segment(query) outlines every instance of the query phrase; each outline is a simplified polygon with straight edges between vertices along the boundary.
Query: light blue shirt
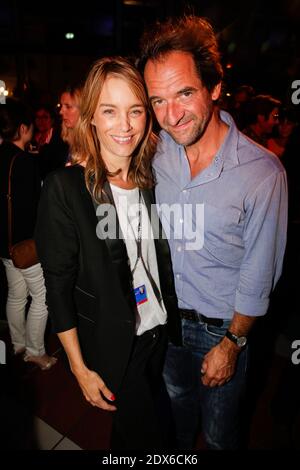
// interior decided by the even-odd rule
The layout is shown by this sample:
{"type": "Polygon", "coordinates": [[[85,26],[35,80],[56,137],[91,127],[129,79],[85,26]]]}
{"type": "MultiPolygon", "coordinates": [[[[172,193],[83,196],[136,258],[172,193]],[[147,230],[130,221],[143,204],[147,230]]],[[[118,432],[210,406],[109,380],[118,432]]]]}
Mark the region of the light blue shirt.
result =
{"type": "Polygon", "coordinates": [[[169,240],[172,258],[176,289],[180,308],[194,309],[208,317],[231,319],[234,311],[251,316],[260,316],[266,313],[269,303],[269,296],[280,276],[286,242],[287,214],[287,183],[284,168],[277,157],[239,132],[229,114],[221,110],[219,117],[230,126],[223,143],[210,165],[191,180],[189,165],[184,147],[177,144],[164,130],[160,134],[161,140],[153,162],[157,181],[156,192],[156,199],[163,226],[169,240]]]}

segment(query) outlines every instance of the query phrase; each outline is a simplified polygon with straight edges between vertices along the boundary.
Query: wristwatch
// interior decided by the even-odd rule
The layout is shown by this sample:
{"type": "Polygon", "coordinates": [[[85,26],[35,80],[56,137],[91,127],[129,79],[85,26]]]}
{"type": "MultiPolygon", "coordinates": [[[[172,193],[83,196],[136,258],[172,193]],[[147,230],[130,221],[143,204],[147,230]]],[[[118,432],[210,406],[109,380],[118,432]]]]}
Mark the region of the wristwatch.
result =
{"type": "Polygon", "coordinates": [[[228,330],[227,330],[225,334],[226,337],[228,338],[238,346],[238,347],[243,348],[247,343],[247,337],[245,336],[238,336],[234,334],[228,330]]]}

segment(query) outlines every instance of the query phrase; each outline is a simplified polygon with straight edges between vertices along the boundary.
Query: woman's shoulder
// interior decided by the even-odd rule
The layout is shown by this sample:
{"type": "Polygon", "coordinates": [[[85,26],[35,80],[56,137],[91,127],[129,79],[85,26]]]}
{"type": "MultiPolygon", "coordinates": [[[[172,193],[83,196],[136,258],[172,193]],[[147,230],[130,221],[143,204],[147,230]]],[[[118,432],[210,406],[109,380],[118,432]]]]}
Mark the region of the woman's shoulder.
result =
{"type": "Polygon", "coordinates": [[[45,181],[49,182],[50,181],[60,181],[71,182],[75,180],[73,179],[79,179],[77,180],[84,178],[84,168],[80,165],[71,165],[60,168],[59,168],[49,173],[46,178],[45,181]]]}
{"type": "Polygon", "coordinates": [[[78,165],[74,166],[69,166],[57,169],[49,173],[46,177],[43,183],[43,192],[47,192],[59,195],[60,194],[74,194],[74,189],[78,189],[84,187],[85,184],[84,179],[84,170],[81,166],[78,165]]]}

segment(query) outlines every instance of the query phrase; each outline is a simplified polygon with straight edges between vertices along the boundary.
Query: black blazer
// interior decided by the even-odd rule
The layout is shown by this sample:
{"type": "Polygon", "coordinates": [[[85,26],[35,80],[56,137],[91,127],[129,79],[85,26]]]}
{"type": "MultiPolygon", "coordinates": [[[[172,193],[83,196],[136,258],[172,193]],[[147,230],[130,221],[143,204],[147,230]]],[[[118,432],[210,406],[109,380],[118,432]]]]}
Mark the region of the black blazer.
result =
{"type": "MultiPolygon", "coordinates": [[[[44,272],[47,294],[47,302],[51,319],[56,332],[66,331],[76,326],[84,359],[88,367],[98,372],[112,392],[117,392],[127,366],[135,333],[135,301],[131,281],[131,274],[125,242],[121,239],[99,239],[96,234],[96,228],[98,221],[92,199],[85,185],[83,168],[78,165],[58,170],[47,177],[43,188],[40,202],[35,236],[39,256],[44,272]]],[[[169,247],[166,239],[161,238],[155,241],[162,294],[168,314],[168,328],[171,341],[176,344],[181,344],[181,324],[178,312],[169,247]]],[[[141,191],[149,212],[154,201],[151,190],[141,191]]],[[[105,188],[112,198],[109,184],[105,188]]]]}

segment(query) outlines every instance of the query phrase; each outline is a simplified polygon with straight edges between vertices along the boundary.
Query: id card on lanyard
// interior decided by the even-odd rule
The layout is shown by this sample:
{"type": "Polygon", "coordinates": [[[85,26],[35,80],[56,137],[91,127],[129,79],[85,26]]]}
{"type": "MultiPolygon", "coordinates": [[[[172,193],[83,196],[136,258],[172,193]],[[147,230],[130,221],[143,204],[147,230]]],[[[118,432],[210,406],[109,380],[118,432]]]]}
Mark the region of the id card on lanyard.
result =
{"type": "MultiPolygon", "coordinates": [[[[137,239],[135,239],[137,247],[137,258],[134,266],[132,270],[132,276],[134,273],[136,268],[139,261],[141,261],[148,279],[152,287],[154,293],[160,305],[162,301],[161,293],[159,289],[144,261],[142,253],[142,236],[141,232],[142,228],[141,223],[142,216],[141,201],[141,193],[139,190],[139,202],[138,225],[138,235],[137,239]]],[[[147,291],[145,285],[141,285],[134,289],[135,296],[137,305],[139,305],[147,301],[148,301],[147,291]]]]}
{"type": "Polygon", "coordinates": [[[146,290],[146,286],[144,285],[142,285],[134,289],[134,292],[136,301],[136,305],[138,306],[148,301],[147,291],[146,290]]]}

